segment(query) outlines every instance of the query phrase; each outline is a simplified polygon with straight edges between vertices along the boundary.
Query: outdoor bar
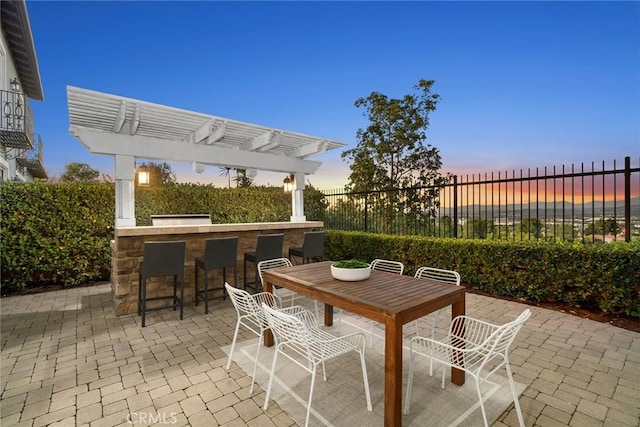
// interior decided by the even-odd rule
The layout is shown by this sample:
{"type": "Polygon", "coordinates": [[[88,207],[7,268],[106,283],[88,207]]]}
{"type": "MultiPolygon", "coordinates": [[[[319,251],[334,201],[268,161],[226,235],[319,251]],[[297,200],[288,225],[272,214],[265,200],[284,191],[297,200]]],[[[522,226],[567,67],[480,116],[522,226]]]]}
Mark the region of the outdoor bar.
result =
{"type": "MultiPolygon", "coordinates": [[[[283,234],[283,257],[287,256],[289,247],[301,246],[304,232],[324,227],[322,221],[306,221],[303,197],[306,175],[315,173],[321,163],[306,158],[346,144],[331,140],[147,102],[135,99],[68,86],[67,93],[71,133],[92,153],[114,157],[115,173],[115,232],[111,247],[112,260],[111,281],[116,315],[137,313],[140,267],[146,242],[186,241],[184,272],[184,304],[191,304],[195,298],[195,257],[203,257],[206,238],[238,237],[237,263],[238,279],[237,287],[242,287],[244,254],[256,250],[257,237],[262,234],[283,234]],[[246,170],[248,175],[253,175],[258,170],[280,172],[285,175],[292,206],[290,222],[278,222],[222,224],[199,223],[198,219],[208,213],[194,212],[181,220],[153,222],[152,226],[137,226],[135,211],[136,159],[146,159],[190,163],[195,173],[205,172],[205,165],[246,170]]],[[[151,280],[146,292],[153,294],[159,287],[170,287],[165,282],[151,280]]],[[[209,277],[216,287],[220,287],[220,272],[212,271],[209,277]]],[[[247,275],[253,279],[253,267],[247,275]]]]}
{"type": "MultiPolygon", "coordinates": [[[[238,237],[237,267],[238,271],[238,288],[243,282],[243,253],[255,251],[257,236],[263,234],[280,233],[284,234],[283,257],[285,257],[289,247],[300,246],[304,232],[324,226],[322,221],[303,221],[301,222],[282,222],[194,225],[152,226],[130,227],[117,227],[115,231],[115,239],[111,242],[112,260],[111,282],[116,314],[120,315],[136,313],[137,309],[138,295],[137,291],[138,283],[139,264],[142,259],[144,242],[152,241],[186,240],[185,288],[184,301],[190,304],[194,299],[194,259],[204,255],[204,242],[206,238],[238,237]]],[[[221,271],[211,271],[210,281],[219,287],[222,279],[221,271]]]]}

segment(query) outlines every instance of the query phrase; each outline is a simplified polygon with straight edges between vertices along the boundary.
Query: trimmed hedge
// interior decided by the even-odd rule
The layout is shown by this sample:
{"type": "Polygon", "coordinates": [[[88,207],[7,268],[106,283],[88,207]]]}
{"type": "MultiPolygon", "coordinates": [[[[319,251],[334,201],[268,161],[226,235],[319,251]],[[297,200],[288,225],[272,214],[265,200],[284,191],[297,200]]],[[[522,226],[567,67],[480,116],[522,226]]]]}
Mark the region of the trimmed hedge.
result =
{"type": "MultiPolygon", "coordinates": [[[[573,243],[523,242],[427,238],[415,236],[395,236],[328,230],[324,257],[335,260],[356,258],[370,261],[376,258],[403,260],[407,274],[412,274],[422,265],[458,270],[467,286],[496,295],[522,298],[531,301],[557,300],[575,306],[640,317],[640,241],[597,245],[573,243]]],[[[113,237],[115,210],[114,184],[110,183],[68,184],[16,183],[0,183],[0,244],[1,292],[5,294],[47,284],[70,286],[109,279],[110,270],[110,241],[113,237]]],[[[209,213],[214,223],[289,221],[291,196],[276,187],[256,187],[244,189],[221,189],[209,185],[175,184],[158,187],[136,188],[136,212],[138,225],[149,225],[150,214],[209,213]]],[[[308,187],[305,192],[305,213],[310,220],[322,220],[326,206],[321,192],[308,187]]]]}
{"type": "Polygon", "coordinates": [[[109,242],[113,237],[114,212],[115,206],[113,184],[96,183],[88,184],[66,184],[46,185],[37,183],[27,184],[10,182],[0,185],[0,206],[2,214],[0,220],[1,254],[1,284],[2,295],[30,286],[53,284],[75,285],[108,278],[110,267],[110,249],[109,242]]]}
{"type": "MultiPolygon", "coordinates": [[[[0,184],[0,236],[1,290],[3,295],[30,287],[52,284],[70,286],[109,279],[111,254],[109,241],[113,239],[115,211],[115,191],[113,183],[84,183],[58,184],[5,182],[0,184]]],[[[175,184],[158,187],[136,188],[136,211],[137,225],[150,225],[150,214],[178,214],[209,213],[214,223],[289,221],[291,213],[291,196],[278,187],[257,187],[234,189],[217,188],[210,185],[175,184]]],[[[323,194],[309,186],[305,192],[305,204],[307,219],[322,219],[324,211],[323,194]]]]}
{"type": "Polygon", "coordinates": [[[636,240],[629,243],[620,242],[603,245],[594,245],[577,243],[519,242],[433,238],[414,236],[398,236],[371,234],[360,232],[327,231],[325,253],[326,258],[335,260],[356,258],[370,261],[376,258],[400,260],[405,264],[405,274],[413,274],[422,265],[459,271],[466,286],[495,295],[520,298],[530,301],[560,301],[575,306],[640,317],[640,242],[636,240]]]}

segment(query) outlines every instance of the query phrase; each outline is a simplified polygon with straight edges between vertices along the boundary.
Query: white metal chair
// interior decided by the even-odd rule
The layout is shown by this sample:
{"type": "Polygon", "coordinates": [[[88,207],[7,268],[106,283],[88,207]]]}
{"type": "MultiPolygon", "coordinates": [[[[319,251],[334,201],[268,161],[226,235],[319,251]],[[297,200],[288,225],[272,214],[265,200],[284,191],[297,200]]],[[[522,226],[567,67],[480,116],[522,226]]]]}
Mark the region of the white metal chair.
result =
{"type": "Polygon", "coordinates": [[[447,337],[441,341],[423,337],[414,337],[411,341],[411,357],[404,412],[408,414],[409,410],[416,354],[425,355],[443,364],[442,382],[441,386],[444,390],[446,366],[463,370],[474,378],[485,426],[489,426],[487,419],[480,387],[481,383],[503,366],[506,370],[510,387],[520,426],[525,426],[509,362],[508,351],[518,332],[531,315],[531,310],[525,309],[516,319],[500,326],[466,316],[458,316],[453,320],[447,337]]]}
{"type": "MultiPolygon", "coordinates": [[[[404,270],[404,266],[402,262],[389,260],[379,259],[374,259],[370,264],[371,270],[375,270],[398,274],[402,275],[404,270]]],[[[372,322],[370,330],[370,334],[369,347],[372,347],[373,340],[374,334],[374,325],[372,322]]],[[[342,310],[338,313],[338,329],[341,321],[342,310]]]]}
{"type": "MultiPolygon", "coordinates": [[[[461,277],[459,273],[455,271],[428,267],[420,267],[415,273],[414,277],[434,280],[443,283],[453,284],[459,286],[461,282],[461,277]]],[[[435,330],[437,322],[441,313],[448,312],[448,309],[444,308],[429,315],[431,319],[431,325],[430,338],[435,340],[435,330]]],[[[416,331],[416,336],[420,335],[419,330],[418,321],[417,319],[414,323],[416,331]]],[[[431,359],[430,364],[430,376],[433,372],[433,362],[431,359]]]]}
{"type": "Polygon", "coordinates": [[[303,311],[303,307],[295,306],[282,309],[280,299],[277,295],[267,292],[252,294],[242,289],[236,288],[225,282],[225,288],[232,301],[238,316],[227,365],[225,369],[229,370],[231,364],[234,351],[240,326],[241,324],[254,333],[259,336],[257,347],[250,391],[252,394],[260,349],[265,330],[269,328],[262,307],[263,304],[277,309],[292,313],[297,313],[303,311]]]}
{"type": "Polygon", "coordinates": [[[373,270],[383,271],[393,273],[399,274],[403,274],[404,266],[402,262],[382,259],[374,259],[370,264],[370,268],[373,270]]]}
{"type": "MultiPolygon", "coordinates": [[[[287,258],[274,258],[276,259],[263,260],[258,263],[258,270],[260,279],[262,285],[263,281],[263,272],[268,269],[282,267],[292,267],[291,261],[287,258]]],[[[296,298],[301,296],[292,291],[288,291],[290,294],[291,302],[291,306],[293,306],[296,298]]],[[[282,301],[283,298],[284,300],[284,296],[281,288],[276,288],[274,285],[274,293],[278,295],[282,301]]],[[[316,317],[319,317],[319,311],[317,301],[313,300],[314,304],[316,317]]]]}
{"type": "Polygon", "coordinates": [[[320,363],[323,367],[323,377],[326,382],[326,373],[323,362],[351,352],[357,352],[360,357],[368,411],[372,411],[367,372],[364,354],[366,343],[366,336],[361,333],[354,333],[339,337],[334,336],[318,327],[317,320],[308,309],[305,314],[300,313],[295,316],[281,311],[275,310],[263,303],[263,309],[268,323],[275,337],[276,349],[274,356],[265,399],[264,410],[267,410],[277,362],[278,354],[281,354],[312,374],[305,425],[309,425],[309,420],[317,368],[320,363]]]}

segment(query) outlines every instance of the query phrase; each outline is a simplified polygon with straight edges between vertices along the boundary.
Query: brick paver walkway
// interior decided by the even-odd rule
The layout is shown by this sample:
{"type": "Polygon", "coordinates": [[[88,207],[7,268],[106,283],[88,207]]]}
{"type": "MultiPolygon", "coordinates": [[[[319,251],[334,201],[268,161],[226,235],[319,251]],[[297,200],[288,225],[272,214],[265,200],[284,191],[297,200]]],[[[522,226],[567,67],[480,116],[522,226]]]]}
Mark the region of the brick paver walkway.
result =
{"type": "MultiPolygon", "coordinates": [[[[261,389],[248,396],[250,378],[234,363],[228,373],[224,368],[227,359],[220,347],[231,343],[236,316],[230,301],[214,302],[209,315],[203,315],[203,306],[186,305],[184,321],[178,321],[177,311],[165,310],[150,313],[144,330],[137,315],[119,316],[114,315],[110,284],[25,296],[0,299],[1,337],[0,425],[5,426],[121,426],[159,424],[203,426],[227,425],[250,426],[287,426],[295,424],[275,402],[263,412],[264,393],[261,389]]],[[[558,312],[532,307],[533,315],[518,337],[510,355],[516,380],[529,385],[520,399],[527,426],[640,426],[640,334],[558,312]]],[[[511,320],[527,306],[468,293],[467,314],[498,323],[511,320]]],[[[495,425],[517,426],[518,422],[513,406],[495,425]]]]}

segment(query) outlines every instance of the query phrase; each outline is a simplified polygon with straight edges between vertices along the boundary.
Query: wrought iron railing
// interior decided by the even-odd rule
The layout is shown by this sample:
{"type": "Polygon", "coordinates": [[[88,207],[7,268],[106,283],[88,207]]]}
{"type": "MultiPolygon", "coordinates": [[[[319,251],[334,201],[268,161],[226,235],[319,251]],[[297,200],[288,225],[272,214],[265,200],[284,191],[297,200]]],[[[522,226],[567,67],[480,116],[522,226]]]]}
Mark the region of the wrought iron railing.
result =
{"type": "Polygon", "coordinates": [[[25,150],[32,149],[34,145],[34,125],[33,116],[29,104],[25,95],[19,92],[0,90],[0,143],[5,147],[25,150]]]}
{"type": "Polygon", "coordinates": [[[553,239],[591,241],[629,240],[633,237],[640,237],[640,158],[633,160],[637,163],[633,167],[628,156],[622,166],[613,161],[613,166],[607,169],[604,160],[600,169],[596,164],[528,170],[459,176],[452,176],[450,182],[440,187],[426,187],[359,192],[336,190],[323,192],[328,206],[323,220],[327,229],[353,230],[377,233],[406,234],[445,237],[523,240],[553,239]],[[436,195],[434,203],[429,203],[435,191],[436,195]]]}

